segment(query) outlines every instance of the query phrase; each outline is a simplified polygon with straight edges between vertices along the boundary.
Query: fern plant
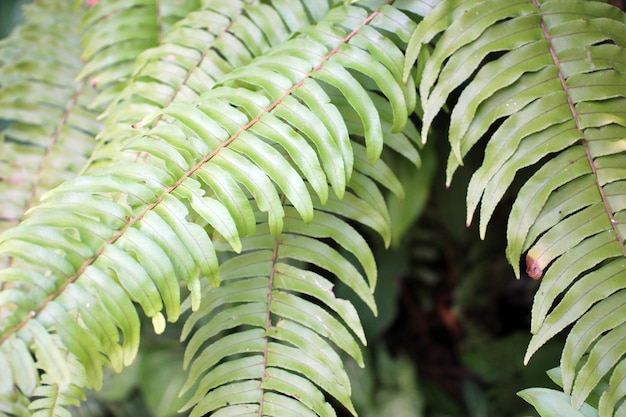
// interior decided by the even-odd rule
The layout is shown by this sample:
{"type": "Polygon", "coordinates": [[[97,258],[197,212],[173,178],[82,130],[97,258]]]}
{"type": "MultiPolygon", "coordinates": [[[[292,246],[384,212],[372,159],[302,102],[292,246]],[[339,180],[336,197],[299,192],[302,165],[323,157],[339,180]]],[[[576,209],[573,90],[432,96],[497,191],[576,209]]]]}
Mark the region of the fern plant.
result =
{"type": "Polygon", "coordinates": [[[338,407],[356,415],[342,358],[346,355],[362,366],[365,334],[353,303],[335,296],[334,285],[340,281],[375,313],[374,288],[391,284],[377,274],[371,239],[389,244],[411,218],[389,201],[410,192],[397,177],[403,158],[419,168],[421,151],[437,113],[449,105],[449,179],[481,138],[486,143],[484,160],[468,186],[468,224],[479,203],[482,236],[495,208],[521,170],[526,174],[509,216],[507,257],[519,277],[519,260],[525,252],[528,275],[542,281],[533,306],[532,336],[527,359],[549,339],[573,323],[559,369],[550,371],[564,392],[533,387],[519,394],[545,415],[624,415],[624,293],[623,185],[624,15],[618,8],[596,1],[442,1],[437,6],[426,1],[158,1],[148,0],[67,2],[39,0],[27,9],[26,24],[0,45],[0,117],[11,122],[3,132],[0,177],[0,264],[0,415],[64,416],[85,397],[85,389],[100,390],[108,367],[118,372],[133,363],[140,349],[141,316],[147,317],[158,335],[171,323],[181,322],[188,379],[180,390],[188,395],[182,410],[193,416],[275,415],[334,416],[338,407]]]}

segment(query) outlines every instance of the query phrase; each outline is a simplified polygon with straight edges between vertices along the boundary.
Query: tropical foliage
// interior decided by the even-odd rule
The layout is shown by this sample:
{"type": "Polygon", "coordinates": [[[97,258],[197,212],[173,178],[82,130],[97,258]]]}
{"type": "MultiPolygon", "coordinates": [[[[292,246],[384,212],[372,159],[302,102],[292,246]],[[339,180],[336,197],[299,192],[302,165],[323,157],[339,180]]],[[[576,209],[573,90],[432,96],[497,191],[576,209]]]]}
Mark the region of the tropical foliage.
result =
{"type": "MultiPolygon", "coordinates": [[[[364,315],[389,313],[378,306],[374,291],[394,286],[377,248],[405,245],[433,187],[439,139],[448,138],[447,184],[477,148],[481,155],[466,188],[468,226],[479,209],[479,235],[483,238],[498,206],[509,205],[505,255],[518,277],[524,256],[527,276],[540,281],[532,307],[531,338],[525,361],[568,326],[559,366],[548,373],[563,390],[530,387],[519,394],[543,416],[620,416],[626,412],[624,195],[626,29],[622,10],[602,2],[574,0],[376,1],[93,0],[85,2],[38,0],[25,9],[25,22],[0,45],[0,118],[7,122],[0,138],[0,406],[0,416],[99,415],[88,394],[116,385],[114,372],[142,374],[146,393],[159,384],[172,386],[152,406],[164,416],[179,409],[191,416],[332,416],[358,413],[353,401],[354,367],[369,364],[364,315]],[[172,330],[183,340],[155,353],[146,342],[172,330]],[[173,368],[186,370],[185,379],[167,377],[173,368]]],[[[377,414],[399,415],[396,406],[421,414],[424,409],[412,368],[381,353],[377,364],[405,382],[400,403],[382,400],[377,414]]]]}

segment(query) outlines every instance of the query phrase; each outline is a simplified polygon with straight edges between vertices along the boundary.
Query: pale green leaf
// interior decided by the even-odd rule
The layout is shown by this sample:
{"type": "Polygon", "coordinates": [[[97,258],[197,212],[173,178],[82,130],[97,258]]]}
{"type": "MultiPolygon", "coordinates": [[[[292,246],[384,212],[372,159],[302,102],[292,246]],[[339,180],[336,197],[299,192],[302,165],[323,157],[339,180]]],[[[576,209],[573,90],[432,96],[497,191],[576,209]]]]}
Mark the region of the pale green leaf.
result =
{"type": "Polygon", "coordinates": [[[626,272],[626,263],[622,260],[618,259],[607,263],[601,267],[579,278],[547,317],[539,330],[532,338],[526,353],[525,362],[527,362],[534,352],[548,340],[568,325],[576,320],[591,307],[594,303],[607,297],[611,294],[624,287],[626,272]]]}
{"type": "Polygon", "coordinates": [[[603,376],[609,372],[618,362],[626,350],[626,337],[624,337],[626,325],[622,324],[613,328],[613,329],[602,336],[590,351],[586,361],[580,370],[578,370],[575,382],[571,393],[573,405],[579,408],[587,398],[591,392],[600,382],[603,376]]]}
{"type": "Polygon", "coordinates": [[[260,381],[253,380],[230,384],[219,387],[214,390],[209,392],[194,408],[190,414],[190,417],[200,417],[212,411],[222,407],[231,405],[257,403],[261,394],[260,381]]]}
{"type": "Polygon", "coordinates": [[[5,343],[6,348],[5,352],[14,377],[13,380],[20,391],[29,396],[33,394],[38,382],[38,376],[33,358],[25,342],[19,338],[10,338],[5,343]]]}
{"type": "Polygon", "coordinates": [[[328,61],[320,70],[313,73],[312,77],[328,84],[338,89],[345,97],[352,107],[356,110],[360,117],[363,124],[365,136],[368,162],[372,164],[376,162],[380,156],[383,147],[382,138],[382,129],[377,111],[367,93],[354,77],[345,69],[338,64],[328,61]]]}
{"type": "MultiPolygon", "coordinates": [[[[269,291],[269,279],[262,275],[271,273],[271,265],[259,265],[253,263],[254,272],[250,279],[223,282],[218,288],[205,288],[202,294],[203,302],[201,306],[185,323],[183,330],[183,338],[188,335],[192,327],[200,320],[216,311],[218,311],[229,303],[251,303],[256,302],[261,303],[267,300],[267,295],[269,291]],[[266,269],[260,269],[261,266],[266,266],[266,269]]],[[[250,256],[259,252],[252,252],[231,259],[230,263],[238,262],[239,263],[250,261],[250,256]]]]}
{"type": "Polygon", "coordinates": [[[147,211],[139,223],[139,230],[157,244],[167,253],[171,253],[173,256],[168,256],[176,272],[177,277],[187,283],[188,287],[192,292],[192,297],[199,296],[199,289],[195,283],[199,281],[197,267],[191,255],[181,240],[178,234],[166,223],[164,219],[152,211],[147,211]]]}
{"type": "Polygon", "coordinates": [[[408,116],[408,112],[414,110],[409,108],[405,100],[404,90],[400,87],[398,80],[383,64],[376,60],[372,60],[370,55],[360,48],[352,47],[348,44],[345,44],[340,47],[336,61],[347,68],[350,68],[366,75],[376,82],[376,84],[381,91],[387,98],[393,110],[393,118],[392,131],[397,132],[402,130],[406,122],[408,116]]]}
{"type": "Polygon", "coordinates": [[[196,172],[197,178],[209,187],[219,201],[228,209],[229,215],[235,223],[240,236],[244,236],[252,234],[255,229],[255,222],[254,213],[247,197],[238,185],[233,177],[229,175],[227,171],[218,166],[213,165],[210,170],[199,170],[196,172]]]}
{"type": "Polygon", "coordinates": [[[542,388],[531,388],[518,393],[518,395],[535,407],[542,417],[566,416],[571,417],[598,417],[597,411],[586,403],[580,411],[571,405],[569,396],[558,391],[542,388]]]}
{"type": "Polygon", "coordinates": [[[342,385],[340,381],[335,378],[333,371],[325,367],[314,358],[302,356],[300,349],[289,347],[276,343],[269,343],[267,349],[267,365],[269,366],[282,368],[305,375],[310,378],[323,389],[330,394],[355,415],[350,398],[350,386],[342,385]]]}
{"type": "Polygon", "coordinates": [[[569,393],[572,387],[576,373],[576,367],[583,356],[595,341],[604,333],[623,324],[626,310],[626,306],[623,301],[626,291],[622,290],[613,294],[595,305],[579,319],[570,332],[563,348],[561,366],[561,370],[564,390],[569,393]]]}
{"type": "Polygon", "coordinates": [[[351,226],[339,218],[320,211],[315,212],[315,222],[310,225],[305,225],[294,216],[293,210],[286,209],[285,232],[299,234],[320,239],[327,238],[331,238],[341,246],[352,254],[357,258],[364,270],[372,288],[376,287],[377,271],[374,256],[366,243],[365,239],[351,226]]]}
{"type": "MultiPolygon", "coordinates": [[[[287,129],[274,121],[271,114],[265,114],[252,130],[256,131],[265,125],[269,128],[280,131],[285,130],[284,137],[294,136],[293,129],[302,132],[315,146],[326,173],[326,177],[332,186],[336,195],[342,198],[346,183],[345,169],[341,151],[338,147],[338,143],[318,117],[302,105],[295,99],[291,97],[286,97],[282,105],[277,107],[274,113],[277,117],[289,123],[292,129],[287,129]]],[[[326,179],[323,180],[324,188],[315,181],[315,177],[311,178],[311,174],[306,176],[312,187],[317,193],[322,203],[327,202],[326,179]]],[[[305,145],[299,145],[296,152],[287,150],[296,163],[302,156],[294,159],[294,154],[306,155],[309,147],[305,145]]],[[[300,142],[299,137],[290,140],[295,146],[300,142]]],[[[308,157],[313,159],[316,152],[312,152],[312,156],[308,157]]],[[[315,157],[316,167],[319,163],[315,157]]]]}
{"type": "Polygon", "coordinates": [[[127,229],[124,234],[117,242],[120,247],[128,253],[132,253],[137,260],[148,274],[157,287],[167,312],[169,322],[175,322],[180,314],[180,291],[178,283],[175,277],[174,267],[171,262],[167,254],[159,245],[137,229],[132,227],[127,229]]]}
{"type": "Polygon", "coordinates": [[[115,280],[125,289],[133,300],[139,303],[148,317],[152,317],[159,314],[163,307],[163,303],[160,295],[158,289],[147,273],[135,259],[123,250],[114,245],[108,245],[93,264],[97,268],[106,272],[111,271],[115,280]]]}
{"type": "Polygon", "coordinates": [[[604,259],[609,259],[620,256],[621,250],[618,243],[606,233],[587,238],[584,245],[579,245],[568,251],[558,258],[550,267],[548,271],[542,279],[541,285],[532,309],[531,332],[536,333],[550,310],[552,305],[559,295],[566,290],[581,273],[595,267],[604,259]]]}
{"type": "Polygon", "coordinates": [[[85,380],[80,380],[73,375],[72,384],[75,384],[98,390],[102,388],[104,359],[98,349],[99,347],[95,340],[94,336],[83,329],[78,323],[75,318],[70,315],[61,304],[55,301],[51,301],[46,306],[46,308],[39,313],[38,319],[45,323],[48,327],[55,327],[62,340],[69,352],[76,356],[84,370],[85,374],[85,380]]]}
{"type": "MultiPolygon", "coordinates": [[[[265,347],[265,330],[256,328],[242,331],[224,336],[215,341],[206,347],[197,357],[189,370],[188,382],[184,385],[181,391],[183,393],[193,386],[201,375],[215,366],[226,357],[233,354],[241,354],[246,353],[250,355],[263,352],[265,347]]],[[[206,391],[203,391],[204,384],[211,384],[211,381],[201,381],[195,394],[189,399],[187,405],[182,409],[186,409],[198,401],[204,396],[206,391]]],[[[190,341],[185,353],[185,368],[190,363],[197,350],[192,345],[190,341]]]]}
{"type": "Polygon", "coordinates": [[[285,395],[294,396],[301,402],[307,406],[321,417],[336,417],[335,411],[325,400],[323,393],[312,383],[308,380],[294,373],[286,371],[280,368],[268,367],[265,372],[265,377],[262,384],[262,388],[266,390],[270,390],[279,392],[285,395]]]}
{"type": "Polygon", "coordinates": [[[358,270],[335,250],[328,245],[312,238],[290,234],[286,234],[281,241],[279,256],[283,258],[295,259],[313,264],[330,272],[347,285],[362,299],[375,314],[377,310],[372,294],[372,289],[358,270]]]}
{"type": "MultiPolygon", "coordinates": [[[[301,86],[293,92],[293,95],[304,102],[309,109],[319,118],[339,147],[344,167],[346,180],[349,180],[353,166],[353,158],[352,147],[342,115],[335,106],[331,104],[331,99],[323,89],[315,80],[308,78],[302,82],[301,86]]],[[[343,194],[337,194],[338,198],[342,198],[343,194]]],[[[320,140],[319,136],[316,140],[320,140]]]]}
{"type": "Polygon", "coordinates": [[[619,416],[623,410],[623,405],[618,408],[620,409],[613,411],[620,399],[626,395],[626,361],[622,360],[613,370],[609,384],[612,388],[604,392],[600,398],[598,406],[599,415],[603,417],[612,415],[619,416]]]}
{"type": "MultiPolygon", "coordinates": [[[[274,235],[278,235],[283,228],[282,219],[284,216],[284,211],[278,195],[276,189],[266,174],[244,157],[227,149],[223,149],[211,162],[219,166],[233,175],[237,181],[244,185],[257,203],[259,209],[268,213],[272,232],[274,235]]],[[[210,169],[207,170],[210,176],[210,169]]]]}
{"type": "Polygon", "coordinates": [[[518,260],[523,250],[527,248],[526,242],[528,232],[537,217],[550,197],[553,190],[589,172],[589,168],[584,154],[584,150],[580,147],[573,147],[563,152],[540,168],[533,176],[519,191],[518,196],[512,208],[507,227],[507,257],[519,277],[518,260]]]}
{"type": "MultiPolygon", "coordinates": [[[[264,357],[258,354],[253,356],[245,356],[223,362],[210,369],[198,383],[198,387],[194,396],[190,399],[189,403],[194,403],[198,401],[208,392],[220,386],[230,384],[237,381],[259,379],[263,376],[264,370],[264,357]]],[[[250,353],[251,345],[246,345],[240,351],[250,353]]]]}
{"type": "Polygon", "coordinates": [[[318,415],[305,406],[299,401],[288,396],[280,395],[274,393],[270,391],[264,393],[262,401],[263,411],[263,415],[276,416],[295,415],[305,417],[316,417],[318,415]]]}
{"type": "Polygon", "coordinates": [[[18,374],[14,376],[14,372],[10,364],[8,359],[5,355],[0,352],[0,374],[3,376],[0,380],[0,395],[5,396],[13,391],[13,382],[16,378],[18,374]]]}
{"type": "Polygon", "coordinates": [[[204,190],[200,190],[200,184],[192,179],[188,178],[174,191],[174,195],[180,195],[188,200],[192,209],[228,241],[234,251],[241,252],[241,244],[236,226],[234,222],[231,218],[228,210],[220,201],[210,197],[203,197],[204,190]]]}
{"type": "MultiPolygon", "coordinates": [[[[331,340],[352,357],[362,366],[363,362],[361,351],[353,336],[346,329],[340,322],[323,309],[318,306],[303,299],[285,292],[273,291],[272,296],[271,311],[279,316],[288,318],[302,325],[331,340]]],[[[288,326],[287,324],[279,324],[275,327],[288,326]]],[[[306,335],[304,329],[300,335],[306,335]]],[[[331,368],[337,367],[336,362],[331,368]]],[[[318,348],[323,350],[323,345],[318,348]]],[[[313,339],[314,335],[308,335],[313,339]]],[[[304,346],[297,345],[302,349],[304,346]]],[[[314,343],[309,346],[315,346],[314,343]]]]}
{"type": "MultiPolygon", "coordinates": [[[[139,334],[140,324],[136,309],[129,299],[125,295],[124,291],[120,285],[109,276],[95,266],[92,265],[87,267],[78,281],[78,285],[83,285],[87,291],[91,292],[95,292],[103,307],[115,322],[122,332],[123,338],[123,364],[128,367],[136,356],[138,351],[140,335],[139,334]],[[98,289],[98,291],[94,291],[94,287],[98,289]]],[[[117,365],[113,360],[113,366],[117,365]]]]}
{"type": "Polygon", "coordinates": [[[242,132],[239,138],[230,148],[237,151],[251,159],[263,172],[271,178],[282,191],[289,200],[296,208],[305,222],[310,222],[313,217],[313,208],[311,199],[305,184],[301,177],[285,158],[278,153],[274,148],[252,135],[246,132],[242,132]]]}
{"type": "MultiPolygon", "coordinates": [[[[354,193],[347,192],[342,200],[330,197],[328,203],[319,209],[320,210],[338,214],[344,217],[349,218],[371,228],[380,234],[387,246],[389,245],[391,237],[391,230],[389,222],[385,215],[389,216],[387,212],[382,213],[368,201],[362,198],[357,197],[354,193]]],[[[380,192],[377,194],[380,196],[380,192]]]]}
{"type": "Polygon", "coordinates": [[[154,211],[164,219],[176,233],[193,258],[197,266],[213,286],[219,285],[219,275],[217,258],[210,239],[202,228],[198,224],[190,223],[184,218],[188,213],[186,207],[172,196],[167,193],[160,204],[154,208],[154,211]]]}

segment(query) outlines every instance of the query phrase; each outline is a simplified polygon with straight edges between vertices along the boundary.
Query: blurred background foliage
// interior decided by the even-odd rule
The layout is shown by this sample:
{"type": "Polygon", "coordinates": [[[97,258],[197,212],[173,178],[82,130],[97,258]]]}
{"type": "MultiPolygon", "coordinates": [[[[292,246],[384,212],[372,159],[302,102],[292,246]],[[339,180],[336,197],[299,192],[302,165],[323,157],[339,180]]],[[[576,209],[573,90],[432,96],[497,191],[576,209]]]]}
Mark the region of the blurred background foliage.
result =
{"type": "MultiPolygon", "coordinates": [[[[442,117],[428,147],[423,150],[422,170],[416,171],[410,167],[399,167],[398,175],[404,183],[407,196],[403,203],[389,197],[390,209],[403,224],[394,224],[394,229],[404,233],[389,251],[372,235],[379,266],[379,282],[376,294],[379,311],[377,319],[358,299],[351,299],[359,308],[369,343],[364,349],[366,368],[361,370],[352,360],[346,362],[353,384],[353,400],[360,417],[388,416],[401,417],[504,417],[538,416],[531,406],[515,395],[517,391],[530,386],[555,386],[543,371],[558,365],[561,341],[557,339],[536,354],[527,367],[520,363],[529,340],[530,307],[537,283],[526,276],[517,281],[504,256],[506,213],[496,214],[485,240],[480,240],[475,226],[465,227],[465,192],[469,177],[463,172],[473,172],[472,160],[479,164],[481,150],[476,148],[466,161],[466,169],[458,172],[450,188],[445,188],[444,157],[448,152],[442,117]]],[[[121,374],[110,373],[104,390],[92,393],[83,405],[73,411],[73,415],[111,417],[144,416],[173,417],[185,400],[179,398],[176,389],[186,377],[182,367],[183,348],[178,341],[181,329],[169,324],[165,334],[157,338],[147,324],[140,355],[133,365],[121,374]]],[[[30,0],[0,0],[0,38],[6,37],[21,18],[20,8],[30,0]]],[[[349,291],[338,288],[338,296],[352,298],[349,291]]]]}

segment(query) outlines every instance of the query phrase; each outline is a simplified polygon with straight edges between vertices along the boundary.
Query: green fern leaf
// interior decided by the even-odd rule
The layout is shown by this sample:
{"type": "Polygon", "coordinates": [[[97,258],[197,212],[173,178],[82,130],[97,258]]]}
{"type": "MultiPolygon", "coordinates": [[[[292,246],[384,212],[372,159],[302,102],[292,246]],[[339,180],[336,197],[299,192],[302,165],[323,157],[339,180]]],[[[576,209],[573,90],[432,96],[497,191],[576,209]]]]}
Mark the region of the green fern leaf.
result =
{"type": "Polygon", "coordinates": [[[84,83],[77,83],[74,79],[81,67],[79,36],[75,29],[84,10],[74,10],[70,3],[58,5],[48,1],[39,1],[25,8],[26,23],[0,44],[0,55],[3,61],[0,67],[0,112],[9,125],[0,132],[0,231],[5,230],[19,222],[30,207],[36,204],[44,193],[74,175],[84,163],[93,147],[93,137],[101,125],[95,121],[95,114],[86,108],[94,97],[94,90],[84,83]],[[33,38],[33,32],[41,35],[33,38]],[[17,49],[19,53],[10,52],[17,49]]]}
{"type": "MultiPolygon", "coordinates": [[[[527,274],[542,281],[534,302],[531,330],[534,334],[527,351],[526,361],[543,344],[571,323],[578,322],[568,337],[567,347],[563,352],[564,390],[575,408],[579,408],[603,378],[620,368],[624,330],[619,319],[614,318],[601,335],[590,328],[600,316],[615,313],[615,303],[623,302],[625,259],[623,218],[623,140],[626,124],[621,116],[626,79],[623,74],[624,46],[624,15],[620,10],[600,2],[533,1],[506,3],[492,1],[464,2],[442,2],[418,27],[413,36],[404,73],[406,78],[424,43],[439,37],[434,51],[424,66],[420,88],[424,110],[423,138],[427,135],[433,119],[454,91],[461,91],[451,115],[449,137],[452,149],[448,164],[448,182],[466,154],[482,137],[489,135],[483,164],[473,175],[468,188],[468,224],[480,203],[480,232],[483,237],[489,220],[519,171],[530,166],[540,166],[519,191],[509,218],[507,257],[519,277],[519,259],[526,250],[527,274]],[[573,349],[584,333],[583,344],[573,349]]],[[[604,399],[601,416],[614,415],[604,399]]],[[[602,395],[611,396],[613,406],[619,401],[608,391],[602,395]]]]}
{"type": "Polygon", "coordinates": [[[598,417],[597,411],[587,404],[581,409],[574,408],[570,403],[570,397],[560,392],[554,390],[537,388],[520,391],[519,395],[534,406],[542,417],[549,417],[557,415],[565,415],[575,417],[598,417]]]}
{"type": "MultiPolygon", "coordinates": [[[[102,164],[108,159],[111,146],[117,152],[123,142],[137,135],[136,123],[146,115],[175,103],[192,103],[205,91],[215,84],[216,80],[238,67],[248,64],[255,56],[286,39],[293,32],[313,22],[300,0],[289,0],[271,5],[238,1],[208,1],[198,10],[190,13],[174,25],[158,46],[146,50],[139,55],[127,85],[105,112],[106,119],[105,128],[98,136],[102,144],[91,158],[93,164],[102,164]]],[[[315,15],[327,13],[329,7],[328,1],[305,2],[315,15]]],[[[160,117],[151,122],[151,127],[159,126],[160,117]]]]}
{"type": "MultiPolygon", "coordinates": [[[[229,404],[255,404],[278,416],[288,407],[333,416],[328,405],[319,401],[325,391],[352,412],[349,383],[334,346],[362,362],[357,340],[365,341],[353,307],[300,283],[302,295],[283,285],[309,273],[288,263],[313,265],[347,284],[375,311],[372,290],[377,278],[371,252],[354,244],[364,240],[341,218],[371,226],[388,242],[390,228],[382,194],[375,181],[401,195],[399,183],[384,163],[378,162],[387,132],[404,127],[415,100],[400,80],[397,60],[386,60],[373,71],[357,63],[381,46],[395,49],[389,53],[398,57],[402,48],[368,34],[375,42],[351,42],[365,26],[384,33],[393,26],[385,12],[397,19],[399,11],[391,8],[369,9],[354,6],[337,8],[315,31],[306,31],[267,54],[281,66],[268,70],[262,58],[230,72],[193,104],[178,103],[160,109],[142,119],[151,128],[132,138],[124,135],[109,148],[105,145],[95,153],[94,163],[80,176],[50,191],[17,228],[0,237],[0,251],[16,260],[4,279],[8,282],[26,276],[30,278],[3,292],[2,304],[13,311],[0,336],[0,355],[8,356],[7,348],[31,341],[28,336],[36,331],[31,349],[46,377],[34,391],[47,397],[33,406],[42,413],[53,404],[73,404],[76,389],[101,386],[103,366],[111,363],[116,369],[128,364],[136,353],[139,324],[130,303],[135,301],[152,321],[156,333],[164,331],[166,317],[173,322],[180,316],[179,283],[185,282],[191,294],[184,306],[209,317],[214,325],[197,330],[187,348],[195,354],[209,338],[221,339],[235,324],[263,331],[264,371],[275,369],[276,381],[236,372],[228,382],[199,396],[194,414],[229,404]],[[247,286],[252,278],[264,279],[266,292],[244,293],[238,301],[218,300],[215,313],[206,307],[212,291],[228,293],[234,289],[218,268],[217,251],[242,251],[233,260],[258,252],[270,255],[270,268],[241,278],[247,286]],[[351,144],[341,113],[347,103],[358,116],[363,136],[351,144]],[[301,387],[307,398],[295,400],[284,390],[285,372],[311,382],[301,387]],[[284,58],[304,40],[314,46],[297,54],[305,70],[295,75],[284,58]],[[300,121],[318,122],[312,116],[319,108],[326,140],[315,138],[317,131],[298,128],[300,121]],[[372,96],[385,95],[384,103],[390,110],[379,115],[372,96]],[[308,146],[309,154],[297,160],[293,141],[308,146]],[[331,28],[332,36],[321,36],[321,28],[331,28]],[[226,190],[215,191],[226,177],[226,190]],[[312,343],[321,343],[316,352],[311,352],[312,343]],[[338,250],[325,240],[336,239],[338,250]],[[202,290],[201,277],[211,285],[202,290]],[[38,295],[33,300],[23,296],[31,292],[38,295]],[[85,211],[67,210],[80,204],[85,211]],[[284,280],[276,278],[281,270],[286,271],[284,280]],[[329,181],[335,193],[326,193],[329,181]],[[339,173],[342,180],[328,180],[339,173]],[[123,332],[121,339],[111,325],[123,332]],[[338,313],[327,312],[324,303],[338,313]],[[342,57],[344,47],[350,58],[342,57]],[[303,230],[303,221],[312,225],[303,230]],[[272,75],[261,79],[259,73],[272,75]]],[[[194,360],[196,377],[214,370],[209,362],[194,360]]],[[[217,363],[232,356],[231,350],[214,353],[217,363]]],[[[315,274],[309,277],[329,288],[327,279],[315,274]]],[[[227,374],[241,364],[230,365],[225,360],[227,374]]]]}
{"type": "Polygon", "coordinates": [[[98,97],[90,104],[93,108],[105,107],[114,100],[117,94],[121,91],[132,72],[134,62],[138,55],[146,49],[158,45],[174,23],[199,7],[198,0],[181,2],[168,0],[160,2],[149,0],[127,0],[115,2],[99,2],[92,6],[80,23],[79,29],[83,31],[83,50],[81,58],[86,63],[77,78],[88,82],[99,91],[98,97]]]}
{"type": "MultiPolygon", "coordinates": [[[[203,324],[193,335],[187,346],[186,363],[191,363],[189,379],[183,390],[198,386],[185,409],[195,405],[192,415],[200,415],[218,409],[227,414],[230,406],[239,410],[242,404],[248,404],[254,409],[272,410],[274,402],[284,402],[283,396],[293,396],[293,391],[284,389],[285,378],[311,381],[300,385],[299,405],[291,405],[306,415],[331,415],[319,389],[327,391],[351,410],[349,383],[340,359],[335,352],[322,337],[329,339],[361,362],[361,355],[352,335],[344,326],[348,326],[364,343],[364,335],[354,309],[348,302],[332,297],[332,284],[321,276],[285,263],[290,259],[312,263],[344,279],[354,290],[363,285],[343,273],[336,264],[342,262],[327,245],[315,247],[317,240],[310,239],[306,242],[307,252],[298,250],[297,240],[305,239],[310,230],[317,238],[331,238],[347,248],[351,247],[351,238],[362,238],[344,222],[329,214],[319,213],[315,214],[315,223],[305,228],[293,207],[288,207],[283,234],[276,238],[269,234],[269,225],[258,226],[256,235],[243,239],[244,251],[221,265],[222,285],[218,288],[206,288],[203,294],[203,305],[186,322],[183,336],[190,334],[194,325],[202,320],[203,324]],[[318,305],[302,299],[301,294],[319,301],[340,316],[342,323],[318,305]],[[239,326],[251,326],[250,330],[241,331],[222,337],[221,332],[239,326]],[[244,384],[250,391],[241,397],[230,394],[233,390],[243,390],[244,384]],[[244,355],[236,360],[228,359],[232,354],[244,355]],[[331,225],[339,225],[340,229],[332,229],[331,225]],[[271,376],[277,372],[277,381],[271,376]],[[205,348],[196,356],[204,343],[205,348]]],[[[359,255],[362,249],[355,246],[358,258],[373,261],[370,253],[359,255]]],[[[359,274],[355,269],[348,274],[359,274]]]]}

